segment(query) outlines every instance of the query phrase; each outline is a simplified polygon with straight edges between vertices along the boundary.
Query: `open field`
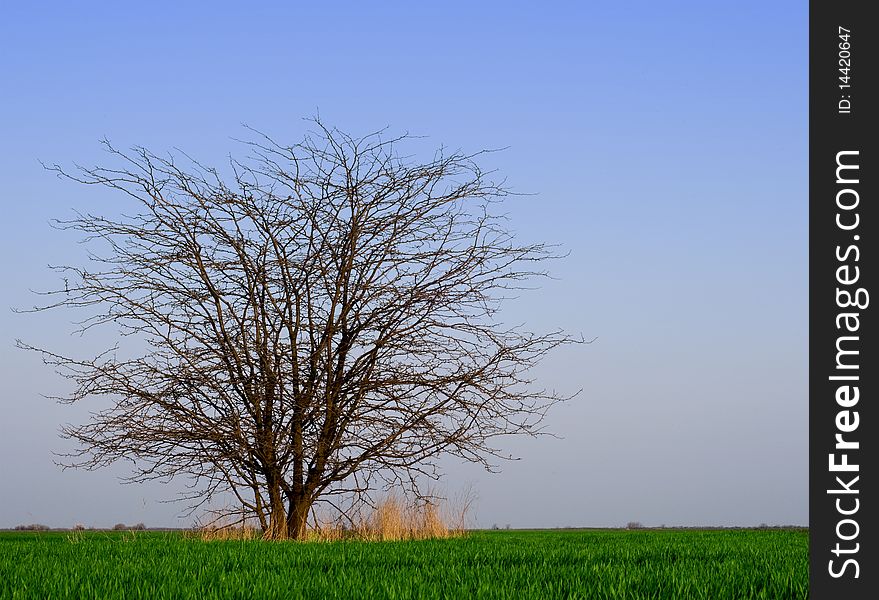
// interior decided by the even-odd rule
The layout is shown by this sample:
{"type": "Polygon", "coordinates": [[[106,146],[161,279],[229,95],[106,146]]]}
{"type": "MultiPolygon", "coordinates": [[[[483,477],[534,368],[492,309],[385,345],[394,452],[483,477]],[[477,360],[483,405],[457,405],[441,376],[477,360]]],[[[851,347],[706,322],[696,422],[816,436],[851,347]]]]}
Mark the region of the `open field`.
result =
{"type": "Polygon", "coordinates": [[[399,542],[322,542],[203,541],[168,532],[0,533],[0,598],[141,598],[145,599],[318,598],[530,598],[632,599],[645,598],[722,599],[776,598],[788,600],[808,597],[808,532],[804,530],[767,530],[598,530],[478,531],[461,538],[399,542]]]}

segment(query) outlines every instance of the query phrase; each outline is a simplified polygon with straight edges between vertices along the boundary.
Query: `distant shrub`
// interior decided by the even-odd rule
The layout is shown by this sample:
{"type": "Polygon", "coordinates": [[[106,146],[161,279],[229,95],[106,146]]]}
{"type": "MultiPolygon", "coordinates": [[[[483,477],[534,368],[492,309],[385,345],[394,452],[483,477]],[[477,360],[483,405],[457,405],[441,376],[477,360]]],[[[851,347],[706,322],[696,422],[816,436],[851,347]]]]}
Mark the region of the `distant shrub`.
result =
{"type": "Polygon", "coordinates": [[[23,524],[15,527],[15,530],[24,531],[46,531],[50,529],[47,525],[41,524],[23,524]]]}
{"type": "Polygon", "coordinates": [[[626,528],[627,529],[631,530],[636,529],[643,529],[644,527],[642,523],[637,521],[631,521],[627,523],[626,528]]]}
{"type": "Polygon", "coordinates": [[[121,531],[126,530],[129,528],[123,523],[118,523],[113,526],[113,530],[116,531],[121,531]]]}
{"type": "Polygon", "coordinates": [[[78,523],[74,525],[72,529],[75,531],[83,531],[87,528],[82,523],[78,523]]]}
{"type": "Polygon", "coordinates": [[[141,522],[131,527],[132,530],[141,531],[146,530],[146,528],[145,524],[141,522]]]}

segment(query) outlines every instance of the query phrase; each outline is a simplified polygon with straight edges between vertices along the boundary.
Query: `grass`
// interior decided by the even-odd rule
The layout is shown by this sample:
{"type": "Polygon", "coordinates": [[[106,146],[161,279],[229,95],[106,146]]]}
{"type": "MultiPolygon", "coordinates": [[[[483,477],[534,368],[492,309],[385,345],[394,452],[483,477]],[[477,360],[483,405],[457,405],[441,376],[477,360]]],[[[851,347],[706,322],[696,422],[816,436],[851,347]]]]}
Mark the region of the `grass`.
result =
{"type": "Polygon", "coordinates": [[[697,599],[808,598],[808,532],[804,530],[582,530],[518,531],[477,531],[458,538],[385,542],[349,541],[326,543],[271,542],[238,540],[214,541],[186,538],[179,534],[154,532],[0,533],[0,598],[142,598],[146,599],[319,598],[563,598],[603,599],[668,598],[697,599]]]}

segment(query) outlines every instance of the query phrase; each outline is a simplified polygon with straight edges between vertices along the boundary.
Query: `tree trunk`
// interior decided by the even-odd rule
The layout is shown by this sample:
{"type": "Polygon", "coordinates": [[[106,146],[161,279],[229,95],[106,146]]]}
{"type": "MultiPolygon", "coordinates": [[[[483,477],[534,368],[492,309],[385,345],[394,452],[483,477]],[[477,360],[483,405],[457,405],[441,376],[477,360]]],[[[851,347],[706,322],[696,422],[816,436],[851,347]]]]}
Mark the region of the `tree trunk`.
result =
{"type": "Polygon", "coordinates": [[[272,486],[269,488],[270,510],[268,528],[264,532],[264,538],[274,540],[286,539],[288,530],[286,513],[280,486],[272,486]]]}
{"type": "Polygon", "coordinates": [[[305,538],[307,531],[307,521],[312,503],[310,499],[302,498],[291,498],[290,503],[289,510],[287,514],[287,536],[291,539],[301,540],[305,538]]]}

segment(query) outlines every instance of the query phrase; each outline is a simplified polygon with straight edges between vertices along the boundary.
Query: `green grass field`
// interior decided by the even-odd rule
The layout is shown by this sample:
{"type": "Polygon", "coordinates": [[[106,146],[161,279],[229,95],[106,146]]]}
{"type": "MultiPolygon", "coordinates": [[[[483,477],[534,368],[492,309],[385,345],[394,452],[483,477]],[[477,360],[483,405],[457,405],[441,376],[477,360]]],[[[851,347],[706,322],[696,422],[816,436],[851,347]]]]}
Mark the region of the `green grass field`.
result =
{"type": "Polygon", "coordinates": [[[804,530],[557,530],[471,532],[465,538],[399,542],[319,542],[205,541],[183,538],[180,534],[155,532],[121,533],[88,532],[83,534],[10,532],[0,534],[0,598],[141,598],[146,599],[317,598],[559,598],[618,599],[651,598],[716,599],[775,598],[787,600],[808,597],[808,532],[804,530]]]}

